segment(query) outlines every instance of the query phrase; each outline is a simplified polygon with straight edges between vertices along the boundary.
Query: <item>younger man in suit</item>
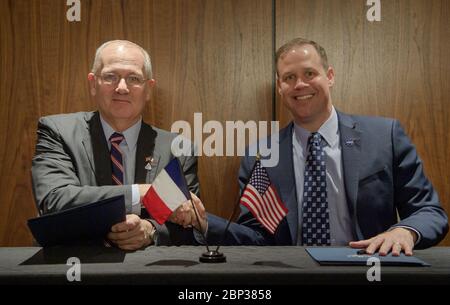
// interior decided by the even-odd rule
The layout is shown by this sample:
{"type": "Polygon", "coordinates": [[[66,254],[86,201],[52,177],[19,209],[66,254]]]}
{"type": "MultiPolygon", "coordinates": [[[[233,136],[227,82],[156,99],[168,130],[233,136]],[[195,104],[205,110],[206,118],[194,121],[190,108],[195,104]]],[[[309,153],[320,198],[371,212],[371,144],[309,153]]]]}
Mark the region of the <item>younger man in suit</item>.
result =
{"type": "MultiPolygon", "coordinates": [[[[378,250],[381,256],[391,252],[396,256],[402,251],[411,256],[413,248],[425,248],[437,244],[448,232],[448,219],[439,202],[438,195],[424,174],[422,163],[415,149],[397,120],[381,118],[348,115],[338,111],[333,107],[330,89],[334,83],[334,70],[328,63],[325,50],[314,41],[297,38],[280,47],[276,53],[277,87],[284,104],[293,116],[293,121],[270,140],[279,144],[279,164],[274,167],[266,167],[268,175],[288,210],[286,217],[282,220],[273,234],[269,233],[246,207],[241,206],[241,213],[237,223],[232,223],[224,244],[267,245],[343,246],[348,245],[355,248],[365,248],[367,253],[372,254],[378,250]]],[[[201,201],[195,198],[194,202],[200,212],[202,227],[207,229],[209,244],[220,243],[226,221],[213,215],[205,215],[201,201]]],[[[247,155],[242,161],[239,176],[241,189],[246,185],[256,158],[247,155]]],[[[193,212],[180,210],[172,219],[183,225],[192,224],[199,227],[193,212]]]]}

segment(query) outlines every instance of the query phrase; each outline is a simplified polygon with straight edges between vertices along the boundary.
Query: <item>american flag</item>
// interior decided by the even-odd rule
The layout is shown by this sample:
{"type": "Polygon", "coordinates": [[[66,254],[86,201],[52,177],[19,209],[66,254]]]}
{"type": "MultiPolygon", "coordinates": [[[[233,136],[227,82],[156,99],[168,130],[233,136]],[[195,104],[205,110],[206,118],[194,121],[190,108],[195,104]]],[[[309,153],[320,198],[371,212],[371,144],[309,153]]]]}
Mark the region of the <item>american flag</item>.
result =
{"type": "Polygon", "coordinates": [[[257,160],[248,183],[245,188],[240,201],[241,204],[248,208],[255,218],[272,234],[274,234],[280,222],[286,215],[288,211],[287,209],[277,194],[275,189],[270,180],[265,168],[261,166],[260,160],[257,160]]]}

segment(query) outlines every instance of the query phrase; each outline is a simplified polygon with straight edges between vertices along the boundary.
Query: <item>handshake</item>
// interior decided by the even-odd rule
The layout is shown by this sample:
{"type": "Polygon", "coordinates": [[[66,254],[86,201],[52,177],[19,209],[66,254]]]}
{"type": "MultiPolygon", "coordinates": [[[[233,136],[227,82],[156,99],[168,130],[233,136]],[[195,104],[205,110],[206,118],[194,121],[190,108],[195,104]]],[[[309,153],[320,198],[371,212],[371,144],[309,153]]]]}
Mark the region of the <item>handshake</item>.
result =
{"type": "MultiPolygon", "coordinates": [[[[145,220],[134,214],[128,214],[125,221],[112,226],[111,230],[107,235],[108,243],[111,242],[123,250],[135,250],[154,243],[155,228],[150,221],[145,220]]],[[[168,220],[187,228],[193,227],[201,233],[205,233],[207,227],[206,214],[204,206],[198,197],[191,193],[192,199],[192,204],[189,200],[180,205],[171,215],[168,220]],[[194,211],[193,204],[196,206],[194,211]]]]}
{"type": "Polygon", "coordinates": [[[169,218],[169,221],[173,222],[186,228],[194,227],[198,232],[205,233],[207,226],[206,212],[204,207],[201,201],[195,194],[191,193],[192,202],[189,200],[181,204],[172,214],[169,218]]]}

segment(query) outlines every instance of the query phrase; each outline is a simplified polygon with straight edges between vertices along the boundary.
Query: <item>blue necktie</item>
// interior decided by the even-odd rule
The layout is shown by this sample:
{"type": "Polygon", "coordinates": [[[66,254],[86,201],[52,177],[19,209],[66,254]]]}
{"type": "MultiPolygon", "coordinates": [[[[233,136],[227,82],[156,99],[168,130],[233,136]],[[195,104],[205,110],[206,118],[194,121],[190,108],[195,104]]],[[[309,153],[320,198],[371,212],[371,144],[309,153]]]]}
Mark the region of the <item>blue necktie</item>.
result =
{"type": "Polygon", "coordinates": [[[309,151],[305,165],[302,216],[302,244],[308,246],[317,246],[330,245],[330,236],[329,213],[327,200],[326,177],[326,158],[321,144],[322,136],[316,132],[311,134],[308,140],[309,151]]]}
{"type": "Polygon", "coordinates": [[[110,152],[111,158],[112,174],[112,178],[113,184],[118,185],[123,185],[123,176],[124,172],[123,163],[122,152],[119,146],[124,138],[123,134],[117,133],[113,133],[109,140],[111,144],[111,148],[110,152]]]}

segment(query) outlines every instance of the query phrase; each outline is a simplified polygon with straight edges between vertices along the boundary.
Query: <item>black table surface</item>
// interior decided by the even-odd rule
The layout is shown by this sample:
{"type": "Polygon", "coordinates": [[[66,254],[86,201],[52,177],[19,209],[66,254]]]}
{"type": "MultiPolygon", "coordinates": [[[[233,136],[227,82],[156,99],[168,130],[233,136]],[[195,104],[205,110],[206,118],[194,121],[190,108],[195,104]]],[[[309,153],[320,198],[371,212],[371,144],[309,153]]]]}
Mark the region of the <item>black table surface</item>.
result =
{"type": "MultiPolygon", "coordinates": [[[[76,257],[80,262],[80,283],[85,284],[202,285],[286,285],[313,284],[370,284],[367,279],[367,273],[372,266],[321,266],[310,257],[303,247],[223,247],[219,249],[226,257],[227,262],[215,264],[199,263],[199,257],[206,251],[204,247],[185,246],[177,247],[147,247],[146,249],[133,252],[127,252],[116,249],[96,246],[63,246],[43,249],[38,247],[0,247],[0,284],[63,284],[68,283],[67,273],[72,266],[66,262],[71,257],[76,257]]],[[[430,267],[380,266],[381,283],[396,284],[450,284],[450,247],[437,247],[425,250],[415,250],[414,255],[430,264],[430,267]]]]}

